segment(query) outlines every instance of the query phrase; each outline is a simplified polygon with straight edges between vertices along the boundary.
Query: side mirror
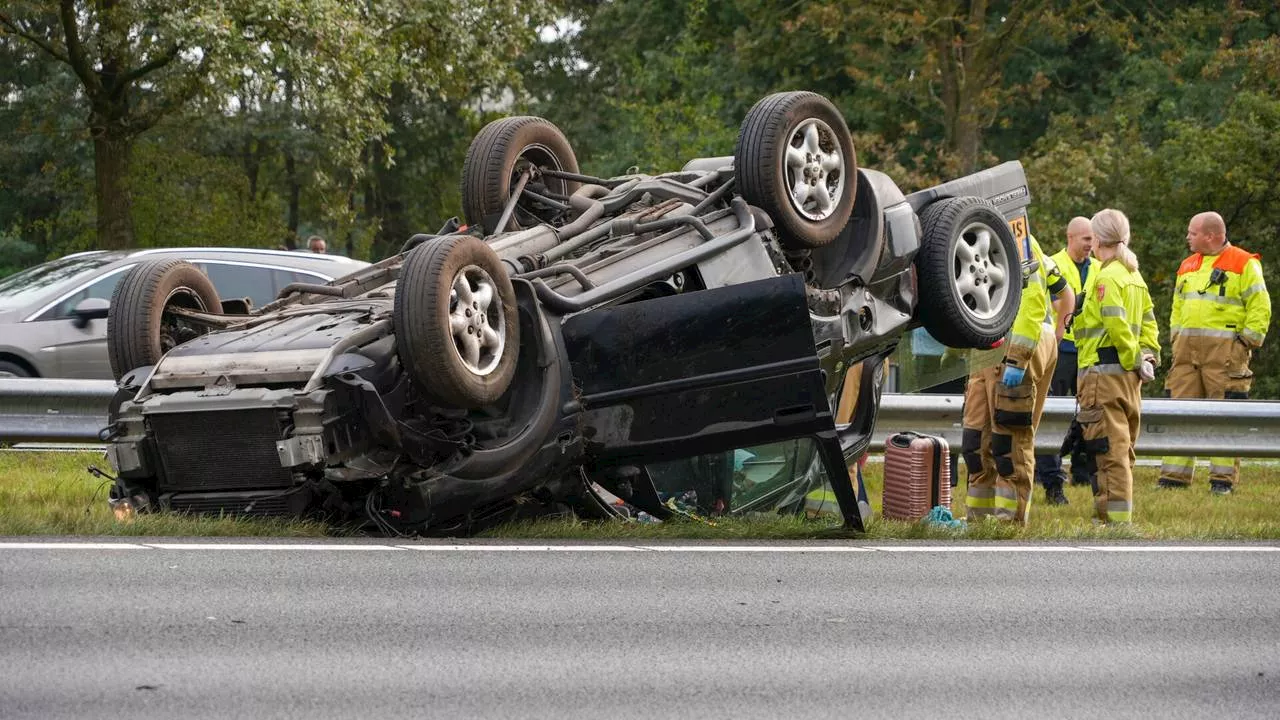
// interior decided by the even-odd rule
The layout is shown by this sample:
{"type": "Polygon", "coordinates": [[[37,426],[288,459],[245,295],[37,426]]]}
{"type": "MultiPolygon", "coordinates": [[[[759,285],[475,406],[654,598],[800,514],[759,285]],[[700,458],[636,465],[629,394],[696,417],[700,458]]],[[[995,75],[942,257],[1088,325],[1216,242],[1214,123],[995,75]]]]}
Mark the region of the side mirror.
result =
{"type": "Polygon", "coordinates": [[[86,328],[91,320],[107,318],[110,306],[110,301],[100,298],[86,298],[77,304],[71,313],[74,326],[80,329],[86,328]]]}

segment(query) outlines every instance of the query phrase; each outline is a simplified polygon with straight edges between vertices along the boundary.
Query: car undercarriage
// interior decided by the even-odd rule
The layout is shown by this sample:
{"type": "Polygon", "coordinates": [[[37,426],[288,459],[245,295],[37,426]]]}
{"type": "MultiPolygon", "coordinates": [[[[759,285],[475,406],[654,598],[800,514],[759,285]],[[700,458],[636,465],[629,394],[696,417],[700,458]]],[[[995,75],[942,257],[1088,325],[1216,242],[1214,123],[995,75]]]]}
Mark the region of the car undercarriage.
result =
{"type": "Polygon", "coordinates": [[[464,225],[452,220],[437,232],[410,237],[399,254],[325,285],[291,285],[261,309],[219,297],[191,266],[175,260],[139,265],[120,282],[108,313],[109,349],[119,387],[103,437],[118,477],[110,498],[117,510],[316,517],[388,533],[461,534],[514,518],[571,511],[588,518],[831,511],[856,531],[871,517],[865,489],[848,467],[869,445],[887,357],[906,330],[921,325],[952,347],[989,347],[1000,342],[1014,319],[1026,268],[1020,252],[1029,194],[1020,164],[1008,163],[906,196],[884,173],[857,167],[849,131],[836,108],[818,94],[790,92],[761,99],[744,120],[734,156],[694,159],[674,173],[597,177],[581,173],[568,140],[546,119],[516,116],[491,123],[473,141],[463,168],[464,225]]]}

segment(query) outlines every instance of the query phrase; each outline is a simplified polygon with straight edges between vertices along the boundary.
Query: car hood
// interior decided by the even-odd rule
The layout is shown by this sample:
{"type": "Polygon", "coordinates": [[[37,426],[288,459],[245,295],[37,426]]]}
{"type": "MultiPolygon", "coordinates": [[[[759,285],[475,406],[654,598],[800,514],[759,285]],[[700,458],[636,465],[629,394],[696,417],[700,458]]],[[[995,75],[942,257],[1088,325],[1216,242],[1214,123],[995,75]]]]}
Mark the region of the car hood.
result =
{"type": "Polygon", "coordinates": [[[293,313],[260,320],[248,326],[215,331],[183,344],[167,353],[157,365],[150,381],[153,388],[203,387],[219,382],[242,385],[305,383],[321,363],[329,361],[333,347],[368,327],[383,314],[378,308],[359,307],[301,314],[293,313]]]}

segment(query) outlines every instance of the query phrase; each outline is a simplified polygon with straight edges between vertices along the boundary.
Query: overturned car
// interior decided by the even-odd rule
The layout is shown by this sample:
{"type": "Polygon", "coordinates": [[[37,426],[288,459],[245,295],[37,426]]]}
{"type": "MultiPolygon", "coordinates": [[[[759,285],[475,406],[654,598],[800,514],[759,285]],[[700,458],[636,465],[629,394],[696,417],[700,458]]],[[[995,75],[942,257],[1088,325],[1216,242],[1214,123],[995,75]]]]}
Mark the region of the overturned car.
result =
{"type": "Polygon", "coordinates": [[[815,510],[812,499],[823,496],[848,527],[860,531],[871,512],[865,490],[846,468],[870,443],[886,359],[907,329],[920,325],[952,347],[988,348],[1005,337],[1021,299],[1028,190],[1021,166],[1015,161],[906,196],[885,174],[857,166],[848,128],[833,104],[817,94],[790,91],[765,97],[745,117],[733,156],[693,159],[677,172],[604,178],[581,174],[571,146],[554,124],[532,116],[493,121],[473,140],[463,168],[462,199],[467,222],[410,238],[398,255],[326,284],[293,284],[263,308],[220,297],[196,267],[177,260],[140,264],[119,283],[109,309],[109,352],[119,388],[103,436],[118,477],[110,497],[117,510],[309,516],[360,524],[388,533],[459,534],[527,513],[566,510],[605,518],[626,509],[664,518],[685,510],[711,514],[815,510]]]}

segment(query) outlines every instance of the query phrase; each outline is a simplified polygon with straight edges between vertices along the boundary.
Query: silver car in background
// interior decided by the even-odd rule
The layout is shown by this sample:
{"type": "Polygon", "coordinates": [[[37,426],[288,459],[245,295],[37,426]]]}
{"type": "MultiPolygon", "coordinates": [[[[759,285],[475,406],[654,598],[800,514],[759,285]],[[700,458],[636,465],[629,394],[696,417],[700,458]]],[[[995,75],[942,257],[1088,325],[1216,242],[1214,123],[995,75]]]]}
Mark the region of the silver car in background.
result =
{"type": "Polygon", "coordinates": [[[63,257],[0,279],[0,377],[43,377],[113,379],[106,348],[107,312],[114,288],[124,273],[144,260],[183,259],[196,265],[208,275],[224,302],[246,300],[255,308],[271,302],[279,291],[291,283],[323,283],[366,267],[368,263],[335,255],[298,252],[229,248],[170,248],[115,251],[89,251],[63,257]]]}

